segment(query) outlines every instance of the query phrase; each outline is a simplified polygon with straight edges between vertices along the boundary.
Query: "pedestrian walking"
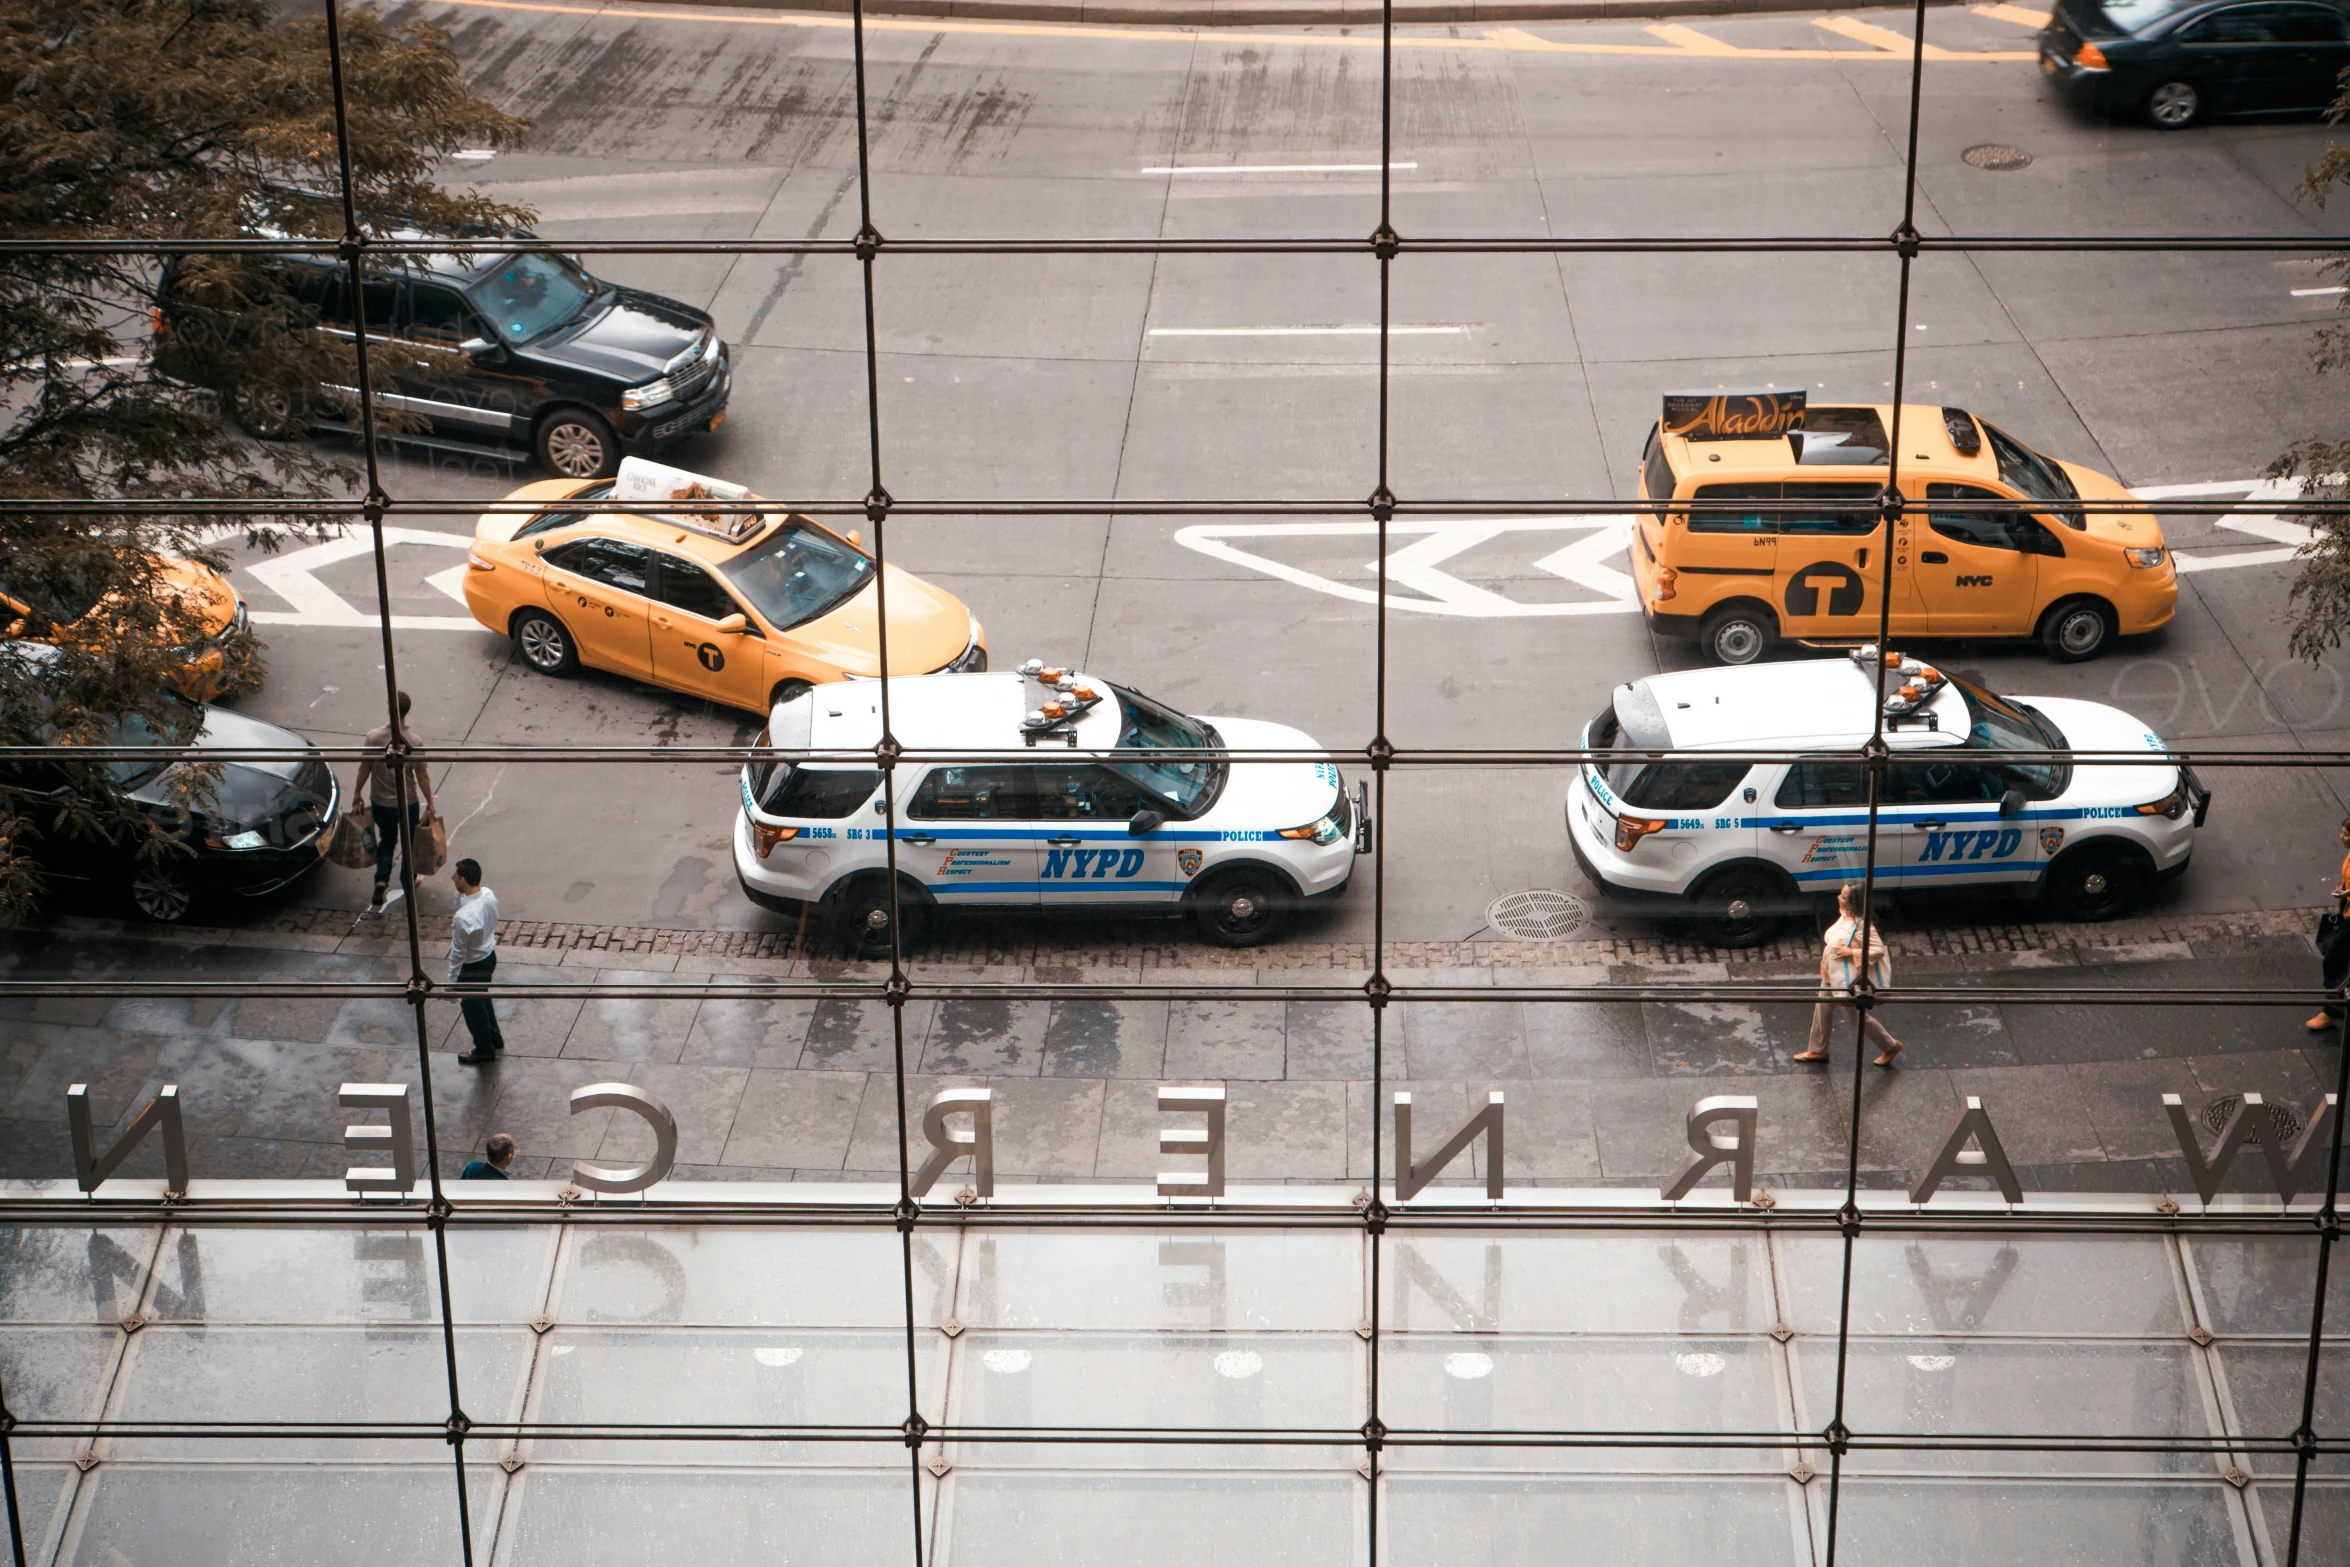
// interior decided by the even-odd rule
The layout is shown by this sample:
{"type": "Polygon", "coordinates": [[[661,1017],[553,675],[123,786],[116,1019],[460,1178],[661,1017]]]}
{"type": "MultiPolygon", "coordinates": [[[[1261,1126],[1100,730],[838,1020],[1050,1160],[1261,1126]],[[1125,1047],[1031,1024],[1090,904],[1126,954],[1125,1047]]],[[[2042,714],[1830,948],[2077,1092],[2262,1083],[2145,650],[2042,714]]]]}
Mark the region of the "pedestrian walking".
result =
{"type": "MultiPolygon", "coordinates": [[[[1839,919],[1825,931],[1820,971],[1821,984],[1830,990],[1850,991],[1855,981],[1860,960],[1861,886],[1856,882],[1843,884],[1838,893],[1839,919]]],[[[1828,1043],[1837,1012],[1844,1003],[1823,999],[1816,1004],[1807,1049],[1791,1058],[1801,1062],[1826,1061],[1828,1043]]],[[[1870,1011],[1862,1014],[1866,1037],[1880,1047],[1873,1064],[1889,1068],[1904,1047],[1870,1011]]],[[[1890,953],[1877,929],[1869,929],[1866,958],[1874,986],[1881,988],[1890,984],[1890,953]]]]}
{"type": "MultiPolygon", "coordinates": [[[[385,905],[395,855],[399,850],[401,817],[398,785],[395,770],[373,755],[361,762],[353,787],[354,800],[364,798],[368,803],[377,835],[375,877],[368,913],[380,913],[385,905]]],[[[419,764],[407,770],[412,780],[406,818],[411,835],[438,813],[428,769],[419,764]]],[[[362,743],[377,752],[393,743],[394,726],[388,723],[368,732],[362,743]]],[[[415,744],[406,722],[412,701],[404,691],[396,693],[400,739],[409,746],[415,744]]],[[[402,892],[412,894],[416,879],[413,866],[402,860],[402,892]]]]}
{"type": "Polygon", "coordinates": [[[2315,940],[2321,957],[2323,985],[2330,998],[2321,1011],[2304,1022],[2307,1029],[2318,1033],[2338,1027],[2343,1017],[2344,984],[2350,981],[2350,818],[2345,818],[2340,829],[2340,840],[2346,852],[2334,891],[2335,904],[2332,913],[2321,916],[2315,940]]]}
{"type": "MultiPolygon", "coordinates": [[[[456,861],[451,878],[457,894],[447,972],[451,985],[478,986],[489,984],[494,974],[498,908],[494,892],[482,885],[482,869],[470,856],[456,861]]],[[[462,997],[460,1007],[474,1047],[457,1058],[461,1064],[482,1065],[497,1061],[503,1049],[503,1038],[490,997],[476,994],[462,997]]]]}
{"type": "Polygon", "coordinates": [[[460,1175],[460,1180],[509,1179],[509,1173],[517,1152],[517,1141],[512,1135],[502,1132],[493,1134],[486,1140],[485,1158],[473,1160],[465,1166],[460,1175]]]}

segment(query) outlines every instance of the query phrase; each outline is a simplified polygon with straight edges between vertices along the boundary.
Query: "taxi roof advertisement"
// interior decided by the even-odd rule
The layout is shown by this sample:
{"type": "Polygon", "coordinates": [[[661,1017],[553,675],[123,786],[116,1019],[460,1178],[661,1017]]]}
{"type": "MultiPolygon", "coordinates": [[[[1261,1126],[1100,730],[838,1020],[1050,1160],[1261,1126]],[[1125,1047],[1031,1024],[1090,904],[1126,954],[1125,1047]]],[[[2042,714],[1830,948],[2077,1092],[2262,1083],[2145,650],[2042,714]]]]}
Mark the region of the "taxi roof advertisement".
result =
{"type": "Polygon", "coordinates": [[[1663,397],[1662,433],[1700,440],[1775,439],[1802,427],[1807,393],[1801,389],[1785,390],[1719,390],[1708,392],[1666,392],[1663,397]]]}

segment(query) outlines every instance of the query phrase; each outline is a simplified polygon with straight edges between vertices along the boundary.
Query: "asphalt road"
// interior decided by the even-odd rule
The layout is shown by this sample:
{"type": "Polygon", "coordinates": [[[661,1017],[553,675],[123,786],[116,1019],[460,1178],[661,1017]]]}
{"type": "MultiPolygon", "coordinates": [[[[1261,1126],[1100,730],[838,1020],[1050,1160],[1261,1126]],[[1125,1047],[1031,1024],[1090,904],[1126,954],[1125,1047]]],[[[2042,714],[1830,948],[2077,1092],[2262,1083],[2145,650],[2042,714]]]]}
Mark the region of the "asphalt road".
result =
{"type": "MultiPolygon", "coordinates": [[[[1284,719],[1342,747],[1372,734],[1369,525],[1154,517],[1151,499],[1361,496],[1374,486],[1376,269],[1355,256],[884,257],[877,270],[883,477],[899,498],[1122,497],[1137,510],[1111,519],[902,517],[888,527],[890,558],[961,593],[986,622],[999,666],[1037,655],[1137,683],[1195,712],[1284,719]]],[[[1391,485],[1405,497],[1624,496],[1664,388],[1800,382],[1821,399],[1883,396],[1899,331],[1918,398],[1966,405],[2054,451],[2147,487],[2250,482],[2290,440],[2335,429],[2306,345],[2333,307],[2311,260],[2235,255],[1989,253],[1922,260],[1906,322],[1887,258],[1823,255],[1404,257],[1396,270],[1391,485]]],[[[1901,217],[1908,13],[1422,30],[1398,40],[1394,224],[1405,234],[1887,234],[1901,217]]],[[[875,225],[886,235],[1366,235],[1378,219],[1375,38],[888,21],[870,33],[875,225]]],[[[526,149],[449,171],[535,208],[549,237],[851,236],[859,224],[848,35],[839,16],[469,0],[397,10],[448,29],[477,85],[538,125],[526,149]]],[[[2337,234],[2347,215],[2296,202],[2292,187],[2327,137],[2318,124],[2232,125],[2173,135],[2079,121],[2050,99],[2017,20],[1939,8],[1930,22],[1916,222],[1928,232],[2337,234]],[[2029,168],[1988,173],[1959,156],[1982,142],[2025,148],[2029,168]]],[[[1630,614],[1603,519],[1397,530],[1388,730],[1399,745],[1566,745],[1619,681],[1691,659],[1630,614]]],[[[459,850],[484,860],[508,917],[742,928],[773,921],[740,898],[728,864],[731,770],[683,764],[632,768],[458,766],[441,787],[459,850]]],[[[2350,735],[2350,696],[2339,668],[2295,666],[2282,640],[2289,528],[2173,518],[2171,540],[2195,558],[2174,627],[2086,667],[1987,645],[1936,651],[2008,691],[2116,700],[2170,738],[2233,747],[2340,747],[2350,735]]],[[[731,420],[671,459],[783,498],[858,496],[868,485],[859,276],[847,257],[590,258],[594,270],[711,308],[737,355],[731,420]]],[[[453,579],[470,503],[534,475],[403,454],[385,469],[394,494],[459,502],[392,552],[402,677],[427,740],[681,744],[747,740],[756,722],[602,676],[561,683],[529,673],[432,578],[453,579]]],[[[1396,773],[1387,808],[1390,937],[1465,938],[1501,893],[1580,886],[1560,827],[1558,774],[1470,769],[1396,773]]],[[[234,575],[265,623],[274,672],[246,708],[323,740],[356,737],[382,714],[371,566],[349,545],[241,563],[234,575]]],[[[2340,784],[2299,769],[2212,771],[2219,801],[2175,908],[2307,906],[2332,884],[2340,784]]],[[[356,909],[365,877],[327,870],[298,898],[356,909]]],[[[1313,934],[1359,940],[1371,924],[1367,887],[1313,934]]]]}

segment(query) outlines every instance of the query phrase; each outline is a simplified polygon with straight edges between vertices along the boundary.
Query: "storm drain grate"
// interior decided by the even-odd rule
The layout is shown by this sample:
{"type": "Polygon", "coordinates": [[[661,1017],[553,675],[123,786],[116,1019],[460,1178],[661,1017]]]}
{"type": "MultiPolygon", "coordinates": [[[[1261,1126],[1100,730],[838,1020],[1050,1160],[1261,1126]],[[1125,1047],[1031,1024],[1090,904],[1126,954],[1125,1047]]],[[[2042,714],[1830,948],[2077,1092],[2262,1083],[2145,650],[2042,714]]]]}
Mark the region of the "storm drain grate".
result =
{"type": "Polygon", "coordinates": [[[2032,155],[2017,147],[2001,144],[1981,144],[1966,149],[1962,154],[1962,161],[1971,167],[1994,172],[2010,172],[2026,168],[2034,161],[2032,155]]]}
{"type": "Polygon", "coordinates": [[[1584,930],[1592,917],[1588,905],[1578,898],[1555,890],[1538,889],[1509,894],[1492,903],[1487,912],[1487,925],[1516,940],[1532,942],[1563,939],[1584,930]]]}
{"type": "MultiPolygon", "coordinates": [[[[2299,1134],[2302,1124],[2295,1113],[2281,1104],[2265,1104],[2269,1130],[2273,1130],[2279,1147],[2283,1147],[2299,1134]]],[[[2240,1095],[2228,1094],[2216,1098],[2202,1109],[2201,1118],[2207,1128],[2214,1133],[2224,1131],[2229,1118],[2242,1103],[2240,1095]]],[[[2257,1144],[2263,1141],[2264,1130],[2256,1117],[2246,1139],[2247,1144],[2257,1144]]]]}

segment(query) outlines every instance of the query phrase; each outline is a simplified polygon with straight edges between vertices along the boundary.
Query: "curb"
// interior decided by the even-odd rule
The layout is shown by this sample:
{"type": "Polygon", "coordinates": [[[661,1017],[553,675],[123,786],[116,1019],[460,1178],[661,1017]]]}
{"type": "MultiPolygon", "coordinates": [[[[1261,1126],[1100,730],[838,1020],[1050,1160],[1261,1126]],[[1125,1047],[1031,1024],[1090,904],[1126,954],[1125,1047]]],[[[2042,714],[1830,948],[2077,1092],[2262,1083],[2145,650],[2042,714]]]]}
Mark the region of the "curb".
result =
{"type": "MultiPolygon", "coordinates": [[[[1091,0],[874,0],[862,7],[867,15],[903,19],[1051,22],[1082,25],[1172,27],[1191,30],[1232,27],[1305,26],[1379,29],[1384,12],[1377,0],[1091,0]]],[[[1818,12],[1822,7],[1799,0],[1395,0],[1394,16],[1397,26],[1469,25],[1592,20],[1643,21],[1670,18],[1818,12]]],[[[850,14],[851,0],[667,0],[672,3],[746,9],[850,14]]],[[[1936,5],[1956,4],[1960,0],[1931,0],[1936,5]]]]}

